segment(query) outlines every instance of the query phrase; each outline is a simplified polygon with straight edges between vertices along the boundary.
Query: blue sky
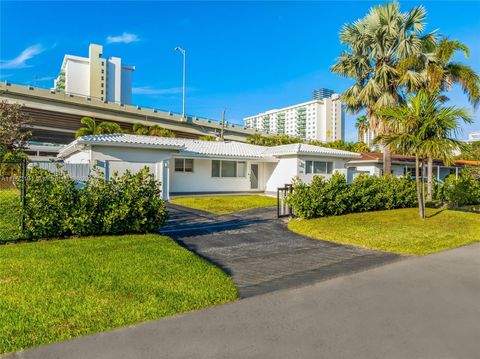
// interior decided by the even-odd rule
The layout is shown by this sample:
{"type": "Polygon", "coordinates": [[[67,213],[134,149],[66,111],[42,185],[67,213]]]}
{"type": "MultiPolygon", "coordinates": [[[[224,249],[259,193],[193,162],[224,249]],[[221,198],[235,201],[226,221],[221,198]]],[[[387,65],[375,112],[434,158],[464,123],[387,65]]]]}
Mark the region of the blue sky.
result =
{"type": "MultiPolygon", "coordinates": [[[[135,65],[133,103],[181,113],[181,55],[173,50],[176,45],[187,49],[187,113],[219,120],[223,108],[229,121],[240,123],[243,117],[267,110],[310,100],[312,89],[326,87],[341,92],[351,83],[331,73],[329,69],[343,49],[337,37],[342,24],[354,21],[363,16],[371,6],[382,2],[355,1],[281,2],[176,2],[9,2],[1,1],[0,6],[0,81],[50,87],[58,73],[64,54],[87,56],[89,42],[104,44],[104,55],[121,57],[126,64],[135,65]]],[[[440,33],[465,42],[471,49],[470,60],[458,58],[480,72],[480,2],[414,1],[402,1],[403,11],[423,3],[428,11],[428,30],[439,29],[440,33]]],[[[460,89],[454,88],[449,95],[452,104],[470,107],[460,89]]],[[[354,115],[347,115],[346,140],[355,140],[354,115]]],[[[480,116],[477,110],[474,125],[465,126],[460,138],[465,138],[468,132],[480,129],[480,116]]]]}

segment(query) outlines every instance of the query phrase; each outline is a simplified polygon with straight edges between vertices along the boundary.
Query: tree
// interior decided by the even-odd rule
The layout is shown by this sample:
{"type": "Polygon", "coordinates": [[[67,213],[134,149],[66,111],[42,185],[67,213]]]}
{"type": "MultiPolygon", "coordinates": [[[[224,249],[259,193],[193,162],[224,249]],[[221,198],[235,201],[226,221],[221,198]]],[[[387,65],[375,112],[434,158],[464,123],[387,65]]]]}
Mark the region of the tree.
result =
{"type": "MultiPolygon", "coordinates": [[[[425,90],[432,94],[436,93],[440,93],[440,99],[445,102],[448,99],[445,93],[456,83],[460,85],[475,109],[480,102],[480,76],[470,67],[464,64],[458,62],[454,62],[453,58],[457,52],[462,52],[467,59],[469,56],[469,48],[463,43],[443,37],[435,46],[425,44],[424,54],[410,57],[400,62],[398,66],[398,70],[401,78],[401,83],[405,85],[409,91],[413,91],[425,90]],[[412,81],[408,73],[414,71],[419,75],[412,81]]],[[[429,156],[428,161],[427,200],[432,201],[433,173],[433,158],[429,156]]]]}
{"type": "Polygon", "coordinates": [[[359,142],[363,142],[364,141],[365,133],[369,130],[369,126],[368,119],[365,115],[358,117],[355,124],[355,128],[357,129],[358,136],[358,140],[359,142]]]}
{"type": "Polygon", "coordinates": [[[135,123],[132,128],[132,130],[133,134],[140,135],[150,136],[165,137],[173,138],[176,137],[175,133],[172,131],[161,127],[157,125],[155,125],[149,126],[142,123],[135,123]]]}
{"type": "Polygon", "coordinates": [[[19,156],[23,158],[21,153],[25,147],[26,143],[31,137],[31,131],[29,131],[28,126],[32,123],[30,118],[23,110],[22,112],[23,105],[19,104],[11,104],[6,101],[0,101],[0,161],[8,154],[9,158],[15,158],[19,156]]]}
{"type": "Polygon", "coordinates": [[[381,134],[376,141],[382,141],[399,153],[415,155],[415,176],[420,219],[425,217],[424,174],[425,160],[430,156],[442,159],[447,165],[452,161],[454,152],[457,148],[462,146],[461,142],[454,138],[461,120],[468,123],[472,122],[470,115],[465,109],[453,107],[443,107],[438,93],[432,94],[422,89],[418,94],[409,97],[406,104],[382,108],[378,113],[390,129],[389,133],[381,134]],[[420,175],[420,168],[423,169],[420,175]]]}
{"type": "Polygon", "coordinates": [[[104,134],[108,134],[123,133],[123,132],[119,124],[111,122],[104,121],[97,125],[95,120],[89,117],[83,117],[80,121],[84,126],[77,130],[76,135],[77,138],[83,136],[95,135],[104,134]]]}
{"type": "MultiPolygon", "coordinates": [[[[385,134],[389,132],[388,123],[382,121],[378,113],[381,108],[402,104],[405,102],[397,66],[400,61],[413,56],[419,56],[428,45],[435,43],[435,37],[432,33],[422,34],[425,26],[426,12],[424,6],[418,6],[406,13],[401,13],[399,3],[395,2],[373,7],[365,17],[351,24],[345,24],[340,33],[340,42],[349,48],[343,52],[331,70],[340,75],[354,80],[354,84],[343,93],[341,97],[350,112],[356,113],[365,108],[369,124],[375,135],[385,134]]],[[[381,143],[383,147],[384,159],[384,173],[391,173],[391,160],[390,149],[387,144],[381,143]]],[[[410,71],[404,76],[417,77],[415,71],[410,71]]]]}

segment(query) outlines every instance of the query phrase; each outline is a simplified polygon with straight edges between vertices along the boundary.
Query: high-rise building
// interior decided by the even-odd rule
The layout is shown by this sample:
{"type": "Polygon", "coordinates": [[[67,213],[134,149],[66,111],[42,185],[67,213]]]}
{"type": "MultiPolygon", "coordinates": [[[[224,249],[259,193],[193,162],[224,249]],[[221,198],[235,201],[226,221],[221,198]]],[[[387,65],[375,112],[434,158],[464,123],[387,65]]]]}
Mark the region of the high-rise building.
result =
{"type": "Polygon", "coordinates": [[[471,142],[480,141],[480,131],[473,131],[475,132],[470,132],[468,136],[468,141],[471,142]]]}
{"type": "Polygon", "coordinates": [[[315,89],[312,94],[312,99],[315,100],[321,100],[325,98],[330,98],[334,93],[334,91],[329,89],[323,88],[318,88],[320,89],[315,89]]]}
{"type": "Polygon", "coordinates": [[[54,89],[60,92],[99,99],[99,100],[127,104],[131,104],[132,86],[132,73],[135,69],[135,67],[122,64],[122,60],[118,57],[102,58],[103,48],[101,45],[89,44],[89,58],[70,55],[65,55],[62,64],[60,72],[57,78],[54,82],[54,89]]]}
{"type": "Polygon", "coordinates": [[[324,142],[328,142],[344,139],[344,111],[338,94],[334,94],[329,98],[325,98],[322,100],[315,100],[279,109],[270,110],[244,119],[245,126],[249,128],[253,128],[266,133],[275,134],[285,134],[290,136],[299,137],[311,140],[318,140],[324,142]]]}

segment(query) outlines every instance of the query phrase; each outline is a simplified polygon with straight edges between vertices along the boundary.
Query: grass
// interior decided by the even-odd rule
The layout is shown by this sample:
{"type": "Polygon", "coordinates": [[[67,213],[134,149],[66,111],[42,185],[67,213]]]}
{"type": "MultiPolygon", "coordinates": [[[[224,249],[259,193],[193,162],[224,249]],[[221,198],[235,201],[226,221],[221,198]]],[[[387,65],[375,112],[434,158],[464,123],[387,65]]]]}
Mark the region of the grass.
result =
{"type": "Polygon", "coordinates": [[[418,217],[418,212],[416,208],[383,211],[359,213],[333,217],[329,217],[307,220],[300,220],[294,219],[289,222],[289,229],[303,235],[332,242],[363,247],[381,251],[412,255],[424,255],[457,247],[467,245],[480,240],[480,214],[434,209],[427,209],[427,218],[421,221],[418,217]]]}
{"type": "Polygon", "coordinates": [[[19,190],[11,189],[4,189],[0,191],[0,240],[6,240],[18,238],[20,235],[20,227],[21,223],[19,209],[20,211],[20,195],[19,190]]]}
{"type": "Polygon", "coordinates": [[[230,277],[218,268],[183,248],[167,237],[156,235],[125,235],[49,241],[0,246],[0,353],[15,351],[25,348],[107,330],[202,308],[231,301],[237,298],[237,291],[230,277]]]}
{"type": "Polygon", "coordinates": [[[276,205],[276,198],[260,195],[231,195],[227,196],[207,196],[185,197],[176,198],[169,201],[172,203],[217,214],[227,214],[239,211],[263,207],[274,206],[276,205]]]}

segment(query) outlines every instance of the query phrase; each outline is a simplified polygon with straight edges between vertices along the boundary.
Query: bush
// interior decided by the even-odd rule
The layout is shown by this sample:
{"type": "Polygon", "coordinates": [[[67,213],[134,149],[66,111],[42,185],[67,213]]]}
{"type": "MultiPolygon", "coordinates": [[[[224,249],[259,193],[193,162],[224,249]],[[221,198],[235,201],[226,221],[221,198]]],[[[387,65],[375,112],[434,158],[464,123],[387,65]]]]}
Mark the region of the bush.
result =
{"type": "Polygon", "coordinates": [[[445,204],[451,207],[457,207],[467,205],[476,205],[480,204],[480,179],[476,178],[473,173],[463,172],[457,179],[455,175],[451,175],[446,178],[442,187],[439,193],[439,199],[445,204]]]}
{"type": "Polygon", "coordinates": [[[122,176],[114,175],[109,181],[105,181],[103,175],[96,173],[80,188],[66,173],[60,170],[55,174],[36,167],[28,171],[27,182],[26,205],[24,210],[26,233],[29,238],[39,238],[64,237],[74,235],[87,235],[133,233],[143,233],[156,231],[163,225],[168,216],[164,202],[162,198],[159,184],[151,173],[146,168],[133,175],[129,170],[122,176]]]}
{"type": "Polygon", "coordinates": [[[287,199],[288,204],[292,207],[294,214],[303,218],[310,218],[344,214],[349,213],[388,209],[414,207],[417,203],[415,182],[410,178],[397,178],[393,176],[372,177],[367,175],[358,175],[351,184],[347,184],[344,174],[335,173],[329,181],[320,176],[315,176],[309,187],[297,178],[294,182],[294,189],[287,199]]]}

